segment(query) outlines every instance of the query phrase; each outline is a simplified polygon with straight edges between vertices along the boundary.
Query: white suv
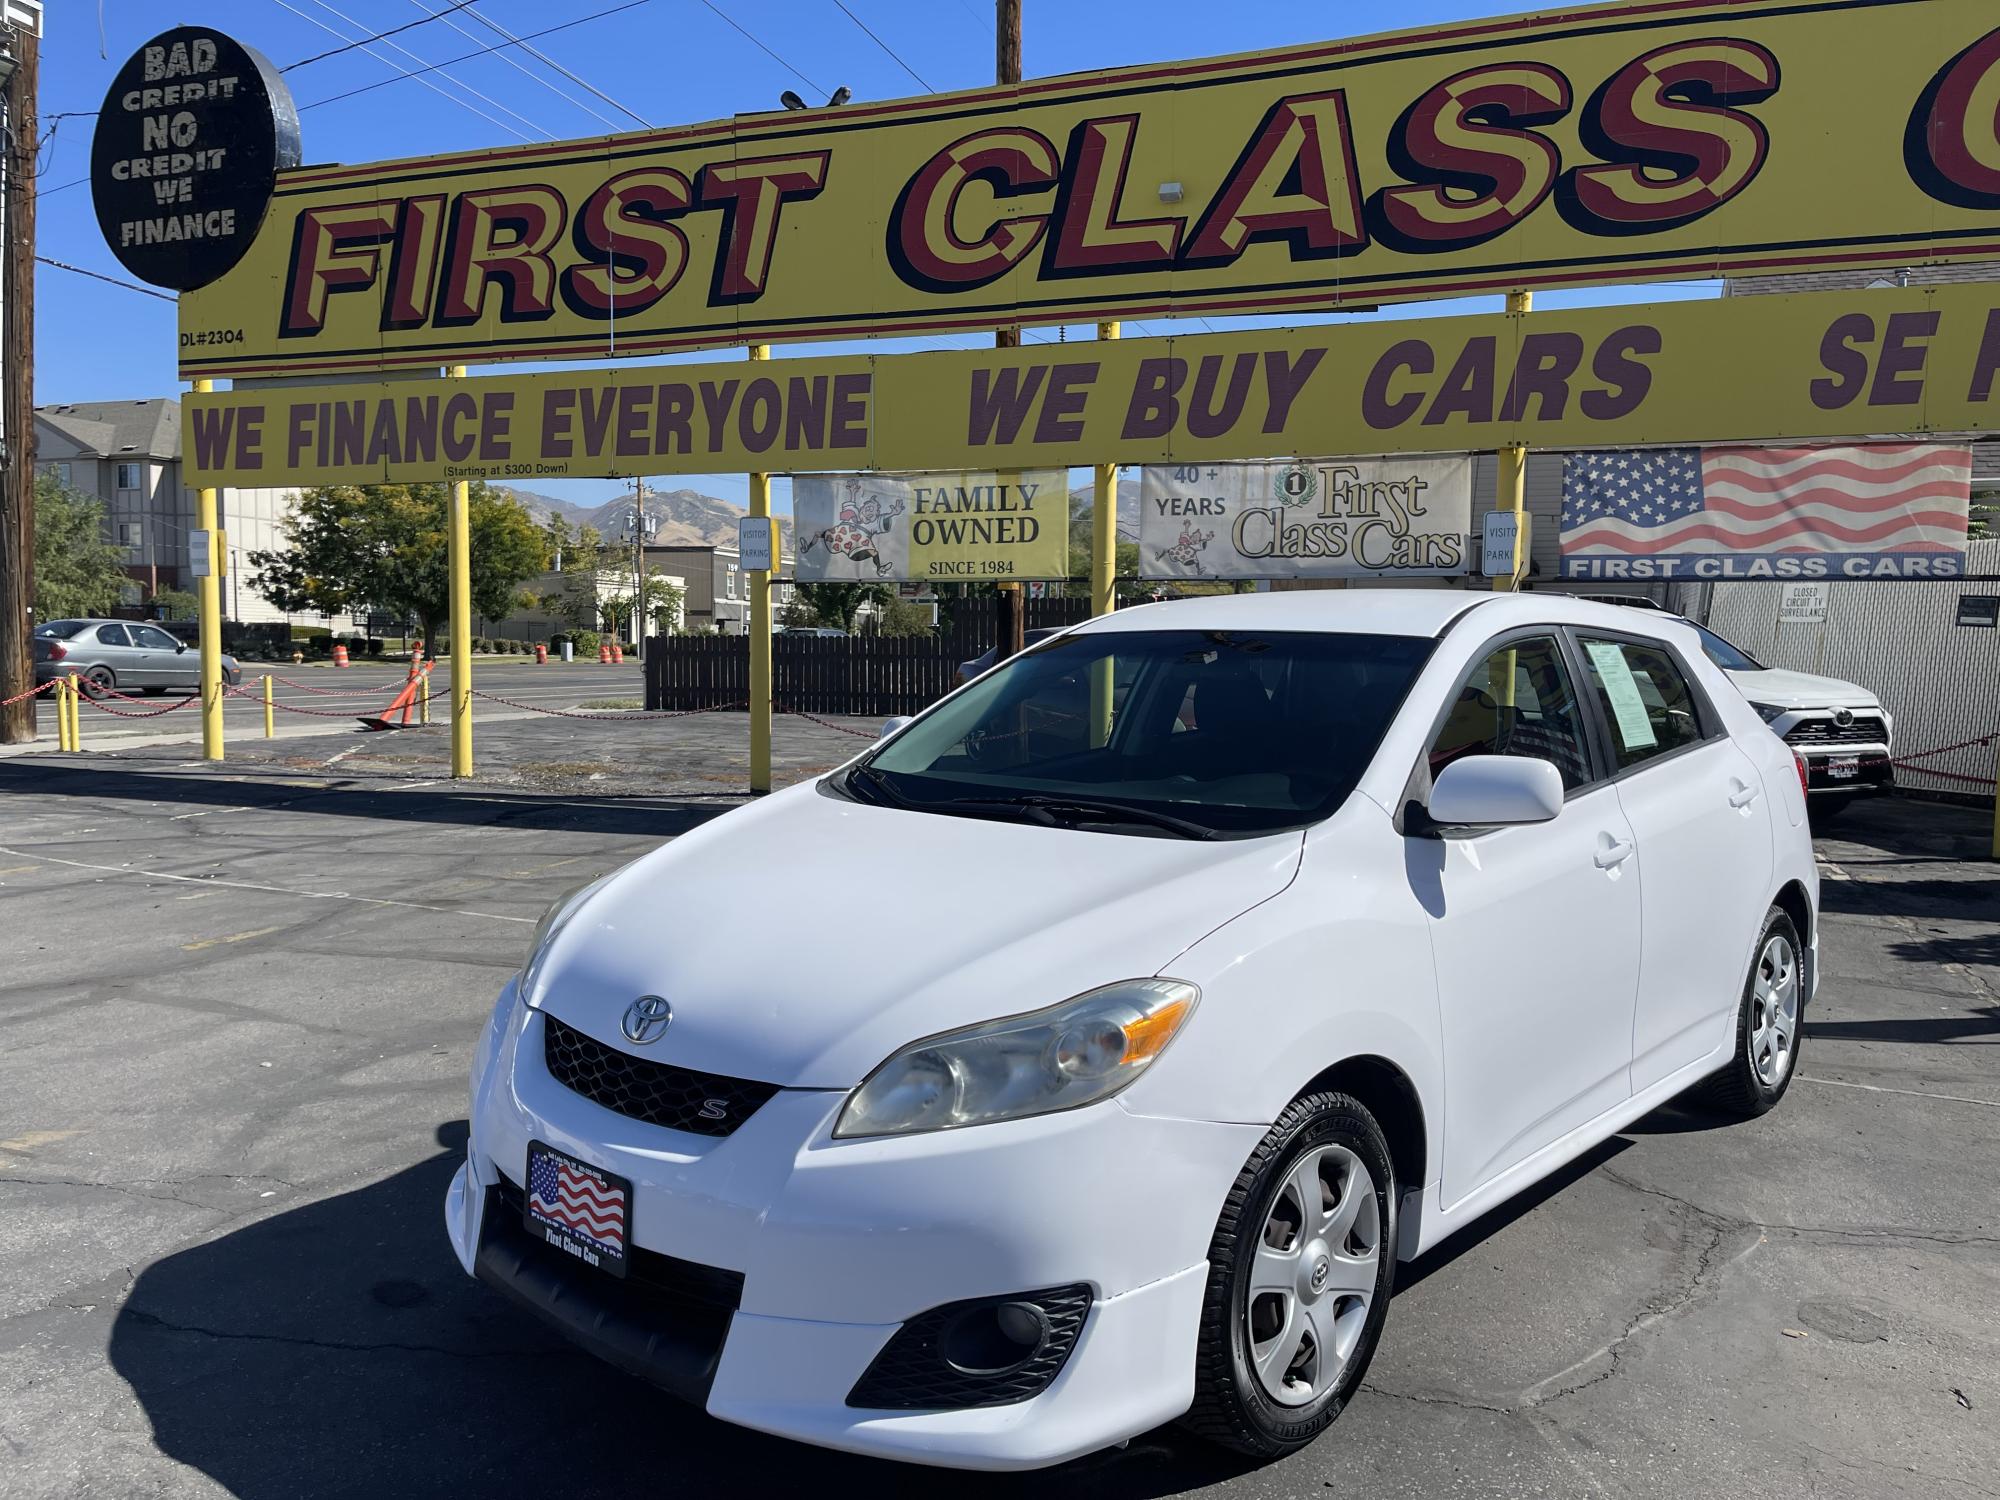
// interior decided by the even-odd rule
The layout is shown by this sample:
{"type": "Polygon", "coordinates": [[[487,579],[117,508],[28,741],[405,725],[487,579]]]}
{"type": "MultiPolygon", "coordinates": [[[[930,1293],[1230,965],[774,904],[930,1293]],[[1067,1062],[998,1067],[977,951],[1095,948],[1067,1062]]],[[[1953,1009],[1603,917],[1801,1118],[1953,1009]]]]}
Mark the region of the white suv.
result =
{"type": "Polygon", "coordinates": [[[1769,725],[1804,761],[1814,816],[1836,811],[1860,795],[1888,792],[1894,785],[1892,757],[1893,720],[1876,695],[1854,683],[1824,676],[1767,667],[1705,626],[1694,625],[1706,656],[1724,671],[1769,725]]]}

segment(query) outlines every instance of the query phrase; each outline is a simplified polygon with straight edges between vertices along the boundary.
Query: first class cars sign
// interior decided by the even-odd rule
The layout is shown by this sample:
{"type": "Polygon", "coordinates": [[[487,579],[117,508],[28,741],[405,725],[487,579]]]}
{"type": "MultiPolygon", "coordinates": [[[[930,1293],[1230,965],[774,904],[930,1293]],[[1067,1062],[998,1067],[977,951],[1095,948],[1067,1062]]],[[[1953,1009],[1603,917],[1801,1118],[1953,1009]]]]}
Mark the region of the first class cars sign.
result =
{"type": "Polygon", "coordinates": [[[254,244],[280,170],[297,167],[301,158],[297,110],[277,71],[260,54],[207,27],[181,27],[147,41],[119,70],[105,98],[93,138],[91,179],[95,211],[108,245],[126,269],[146,282],[186,292],[208,284],[232,268],[254,244]]]}
{"type": "Polygon", "coordinates": [[[825,339],[1007,324],[1313,309],[1483,291],[1991,257],[2000,253],[2000,21],[1990,0],[1640,0],[1198,61],[1149,65],[906,100],[771,114],[615,137],[286,173],[258,242],[232,271],[181,301],[184,376],[301,374],[492,360],[610,358],[771,339],[825,339]]]}

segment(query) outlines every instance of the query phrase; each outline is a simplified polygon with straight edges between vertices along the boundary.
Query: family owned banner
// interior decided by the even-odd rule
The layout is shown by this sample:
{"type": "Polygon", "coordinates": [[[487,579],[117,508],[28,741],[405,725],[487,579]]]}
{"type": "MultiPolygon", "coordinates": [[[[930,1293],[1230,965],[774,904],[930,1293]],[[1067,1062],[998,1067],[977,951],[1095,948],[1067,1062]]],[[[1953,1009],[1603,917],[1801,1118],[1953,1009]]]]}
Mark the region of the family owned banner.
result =
{"type": "Polygon", "coordinates": [[[891,581],[960,582],[1061,579],[1068,573],[1070,499],[1065,470],[987,472],[806,474],[793,479],[795,578],[802,582],[891,581]]]}
{"type": "Polygon", "coordinates": [[[1473,571],[1470,547],[1472,458],[1468,455],[1148,466],[1142,471],[1139,575],[1146,578],[1251,579],[1457,576],[1473,571]]]}

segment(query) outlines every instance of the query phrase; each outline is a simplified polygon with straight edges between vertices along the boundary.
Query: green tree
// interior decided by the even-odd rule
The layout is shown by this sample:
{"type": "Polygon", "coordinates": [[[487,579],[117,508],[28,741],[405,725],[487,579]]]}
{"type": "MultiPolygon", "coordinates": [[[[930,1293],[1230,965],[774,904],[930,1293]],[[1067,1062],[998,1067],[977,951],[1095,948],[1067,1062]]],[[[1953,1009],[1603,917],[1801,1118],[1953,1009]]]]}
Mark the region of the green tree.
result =
{"type": "Polygon", "coordinates": [[[102,505],[95,499],[61,484],[51,472],[36,476],[34,524],[34,611],[37,620],[104,614],[117,604],[128,580],[122,569],[123,551],[105,538],[102,505]]]}
{"type": "Polygon", "coordinates": [[[157,592],[148,598],[146,604],[149,610],[165,609],[162,618],[175,621],[187,621],[196,619],[198,615],[198,595],[185,590],[170,589],[157,592]]]}
{"type": "MultiPolygon", "coordinates": [[[[371,608],[418,617],[424,641],[434,648],[449,611],[447,488],[434,484],[323,487],[301,491],[281,526],[291,546],[287,550],[250,552],[254,586],[277,607],[288,612],[336,613],[371,608]]],[[[524,601],[518,585],[548,567],[549,537],[517,500],[475,480],[471,485],[468,515],[472,604],[475,614],[502,619],[524,601]]]]}
{"type": "Polygon", "coordinates": [[[934,633],[930,607],[899,598],[892,598],[881,604],[881,611],[875,625],[875,633],[884,636],[927,636],[934,633]]]}
{"type": "Polygon", "coordinates": [[[806,603],[819,622],[827,626],[847,630],[852,630],[856,610],[864,603],[886,604],[895,598],[894,590],[880,583],[838,582],[798,583],[796,597],[806,603]]]}

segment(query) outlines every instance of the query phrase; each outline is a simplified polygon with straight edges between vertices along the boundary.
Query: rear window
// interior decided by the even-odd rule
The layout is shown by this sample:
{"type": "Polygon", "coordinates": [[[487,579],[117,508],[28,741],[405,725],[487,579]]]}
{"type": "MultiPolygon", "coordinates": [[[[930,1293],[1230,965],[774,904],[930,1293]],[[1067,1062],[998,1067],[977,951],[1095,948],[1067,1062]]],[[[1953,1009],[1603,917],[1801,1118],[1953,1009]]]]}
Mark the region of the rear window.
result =
{"type": "Polygon", "coordinates": [[[73,638],[87,626],[87,621],[61,620],[44,623],[35,628],[34,635],[41,638],[67,640],[73,638]]]}

